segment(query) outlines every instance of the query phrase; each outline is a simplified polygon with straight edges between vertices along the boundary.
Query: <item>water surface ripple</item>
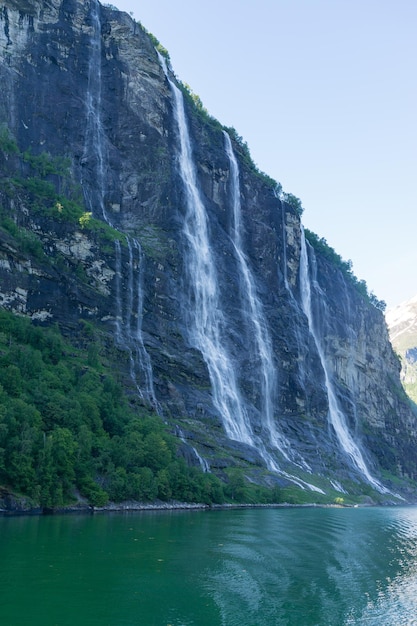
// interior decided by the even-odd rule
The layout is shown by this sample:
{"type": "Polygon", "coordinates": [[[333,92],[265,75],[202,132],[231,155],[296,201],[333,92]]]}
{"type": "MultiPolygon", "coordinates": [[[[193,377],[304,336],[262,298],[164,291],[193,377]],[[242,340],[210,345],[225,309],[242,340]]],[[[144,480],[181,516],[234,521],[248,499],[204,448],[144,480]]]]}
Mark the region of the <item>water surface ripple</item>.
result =
{"type": "Polygon", "coordinates": [[[0,518],[0,623],[5,626],[128,625],[155,626],[342,626],[356,624],[369,626],[410,626],[417,623],[417,507],[341,509],[298,508],[290,509],[251,509],[204,512],[177,512],[68,516],[0,518]]]}

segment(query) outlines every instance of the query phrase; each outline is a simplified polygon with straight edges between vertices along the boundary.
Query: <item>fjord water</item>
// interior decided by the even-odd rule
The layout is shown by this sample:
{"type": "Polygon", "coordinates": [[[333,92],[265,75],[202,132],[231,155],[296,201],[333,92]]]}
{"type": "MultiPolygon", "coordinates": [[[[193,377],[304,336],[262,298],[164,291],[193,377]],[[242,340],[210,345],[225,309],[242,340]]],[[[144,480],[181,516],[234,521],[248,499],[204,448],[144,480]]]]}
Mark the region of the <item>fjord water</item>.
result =
{"type": "Polygon", "coordinates": [[[340,626],[356,624],[378,626],[399,626],[417,624],[417,507],[395,508],[324,509],[314,508],[244,509],[225,511],[119,513],[102,515],[0,518],[0,615],[3,626],[101,625],[186,626],[340,626]]]}

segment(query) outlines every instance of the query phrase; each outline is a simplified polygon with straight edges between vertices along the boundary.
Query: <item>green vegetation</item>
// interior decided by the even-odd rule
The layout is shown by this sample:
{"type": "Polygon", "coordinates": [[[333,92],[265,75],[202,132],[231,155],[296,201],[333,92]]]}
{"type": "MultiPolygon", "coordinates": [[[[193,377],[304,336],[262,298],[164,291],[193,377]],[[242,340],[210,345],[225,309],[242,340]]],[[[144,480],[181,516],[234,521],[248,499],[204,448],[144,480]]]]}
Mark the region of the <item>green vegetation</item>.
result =
{"type": "MultiPolygon", "coordinates": [[[[70,159],[63,157],[52,157],[47,153],[43,152],[38,155],[33,155],[31,150],[27,150],[21,155],[24,161],[30,165],[32,169],[39,177],[44,178],[49,175],[54,175],[62,177],[68,176],[69,170],[71,164],[70,159]]],[[[14,152],[18,153],[18,149],[14,152]]]]}
{"type": "MultiPolygon", "coordinates": [[[[61,333],[57,325],[47,328],[33,325],[29,319],[0,310],[0,487],[15,493],[27,496],[42,507],[54,507],[70,504],[80,496],[95,506],[103,506],[110,500],[117,502],[129,499],[141,501],[176,500],[210,504],[223,502],[256,504],[281,503],[297,504],[338,502],[339,494],[331,492],[323,495],[294,487],[264,487],[248,479],[253,467],[227,469],[224,483],[211,473],[203,473],[199,468],[189,468],[177,454],[177,441],[168,431],[161,419],[127,397],[115,366],[117,356],[108,353],[105,340],[91,323],[81,323],[76,341],[69,342],[61,333]]],[[[358,496],[345,498],[348,505],[357,501],[358,496]]]]}
{"type": "Polygon", "coordinates": [[[33,325],[29,319],[0,310],[0,487],[31,498],[33,502],[47,508],[71,504],[79,495],[95,506],[103,506],[110,500],[116,502],[131,499],[141,501],[172,500],[206,503],[283,503],[330,502],[329,498],[293,487],[284,488],[259,486],[245,478],[250,469],[236,468],[228,469],[225,484],[211,473],[203,473],[199,468],[189,468],[177,454],[177,440],[170,434],[160,418],[129,400],[117,375],[117,369],[106,350],[104,337],[100,336],[93,324],[84,322],[80,327],[76,342],[64,338],[57,325],[47,328],[33,325]]]}
{"type": "Polygon", "coordinates": [[[8,233],[14,240],[19,250],[25,255],[33,257],[39,261],[45,259],[45,254],[39,237],[32,231],[17,226],[17,224],[9,217],[7,215],[4,209],[0,205],[0,229],[8,233]]]}
{"type": "Polygon", "coordinates": [[[134,23],[136,23],[144,33],[146,33],[151,41],[156,50],[169,62],[170,62],[170,56],[168,51],[160,42],[155,35],[154,35],[147,30],[141,23],[141,22],[138,21],[134,23]]]}
{"type": "Polygon", "coordinates": [[[234,127],[224,127],[224,130],[229,134],[235,145],[235,148],[240,160],[252,173],[263,181],[266,185],[274,190],[274,193],[277,190],[282,191],[282,186],[270,176],[260,170],[253,161],[247,142],[240,136],[234,127]]]}
{"type": "Polygon", "coordinates": [[[222,127],[220,123],[217,119],[210,115],[206,107],[204,106],[200,96],[195,93],[188,84],[178,81],[178,86],[181,90],[186,101],[190,103],[197,115],[205,125],[206,124],[214,130],[220,131],[222,127]]]}
{"type": "Polygon", "coordinates": [[[304,210],[300,199],[294,195],[290,193],[282,192],[281,195],[281,199],[293,208],[294,208],[297,214],[301,217],[301,214],[302,216],[304,210]]]}
{"type": "MultiPolygon", "coordinates": [[[[15,162],[8,164],[7,169],[0,178],[0,190],[9,198],[24,197],[24,203],[29,212],[29,217],[37,216],[51,219],[55,223],[63,222],[74,227],[79,227],[96,235],[102,245],[112,243],[117,239],[125,245],[125,237],[120,233],[101,220],[92,217],[91,213],[85,211],[79,188],[72,182],[70,169],[71,163],[69,158],[59,156],[54,157],[45,152],[35,155],[29,150],[22,153],[6,127],[0,127],[0,151],[7,157],[14,157],[15,162]],[[17,176],[15,172],[26,168],[27,170],[24,175],[17,176]]],[[[32,248],[32,254],[38,258],[43,254],[41,242],[35,233],[27,229],[21,224],[17,225],[0,205],[0,227],[9,232],[21,245],[21,249],[25,252],[32,248]]]]}
{"type": "Polygon", "coordinates": [[[0,132],[0,150],[5,157],[3,171],[0,180],[0,189],[8,198],[14,198],[20,194],[25,193],[25,204],[32,214],[39,214],[59,220],[71,221],[75,223],[84,212],[81,206],[80,191],[71,183],[70,166],[70,160],[63,157],[53,157],[44,151],[36,156],[30,151],[21,152],[19,148],[7,129],[3,126],[0,132]],[[20,171],[22,175],[15,175],[20,171]],[[59,191],[64,190],[65,194],[59,191]]]}
{"type": "Polygon", "coordinates": [[[383,312],[386,308],[386,304],[383,300],[379,300],[373,293],[369,293],[365,280],[359,280],[354,274],[352,270],[352,260],[344,261],[342,258],[327,242],[325,238],[320,238],[313,232],[305,228],[305,236],[314,249],[327,259],[341,271],[355,287],[358,292],[374,306],[383,312]]]}
{"type": "Polygon", "coordinates": [[[14,154],[18,154],[19,152],[17,145],[13,138],[11,137],[8,128],[2,124],[0,127],[0,150],[10,155],[14,154]]]}
{"type": "Polygon", "coordinates": [[[128,499],[148,500],[173,498],[186,501],[223,502],[223,486],[216,477],[187,466],[176,454],[176,441],[167,431],[160,418],[143,409],[129,405],[121,385],[115,378],[103,354],[104,347],[93,327],[87,323],[80,331],[78,345],[71,344],[61,334],[58,327],[46,328],[34,326],[28,319],[0,310],[0,485],[29,497],[44,507],[53,507],[72,502],[77,491],[94,505],[102,506],[110,499],[116,501],[128,499]]]}

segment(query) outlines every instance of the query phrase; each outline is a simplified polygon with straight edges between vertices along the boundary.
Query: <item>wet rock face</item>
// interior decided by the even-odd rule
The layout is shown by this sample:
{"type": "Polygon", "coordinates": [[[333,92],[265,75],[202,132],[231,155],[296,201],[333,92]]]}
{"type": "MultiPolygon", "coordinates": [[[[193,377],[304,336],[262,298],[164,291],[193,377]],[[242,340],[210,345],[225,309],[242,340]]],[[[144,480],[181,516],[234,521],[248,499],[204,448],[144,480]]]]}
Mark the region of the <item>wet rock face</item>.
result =
{"type": "MultiPolygon", "coordinates": [[[[328,420],[329,402],[324,370],[302,306],[300,278],[301,229],[297,211],[277,198],[273,186],[248,163],[238,142],[232,141],[238,164],[241,213],[241,250],[252,279],[259,313],[258,328],[248,307],[248,295],[233,237],[232,176],[222,128],[185,99],[185,112],[191,141],[191,158],[206,215],[208,235],[216,272],[220,327],[254,445],[228,440],[206,357],[190,336],[190,273],[184,224],[188,204],[179,166],[180,140],[172,91],[148,34],[127,15],[92,1],[61,0],[39,1],[0,0],[0,124],[8,126],[21,151],[69,157],[72,184],[78,186],[85,209],[126,236],[118,254],[112,241],[105,246],[90,232],[29,214],[22,199],[10,199],[3,190],[0,200],[18,224],[38,234],[49,262],[33,258],[0,236],[0,305],[45,323],[57,322],[71,330],[80,318],[94,321],[125,349],[138,340],[132,331],[140,321],[142,344],[133,346],[147,362],[144,368],[154,387],[144,396],[156,403],[165,419],[179,425],[193,447],[213,468],[248,462],[261,468],[268,456],[285,465],[288,461],[271,443],[271,428],[276,428],[298,461],[301,457],[314,472],[342,478],[356,473],[328,420]],[[270,389],[274,424],[265,424],[265,389],[270,389]],[[273,376],[267,373],[257,331],[270,351],[273,376]]],[[[316,253],[318,290],[313,303],[331,379],[347,427],[373,471],[396,467],[411,475],[416,472],[412,452],[416,439],[415,419],[400,386],[398,363],[390,345],[382,314],[367,302],[334,264],[316,253]]],[[[3,166],[12,169],[11,158],[3,166]]]]}

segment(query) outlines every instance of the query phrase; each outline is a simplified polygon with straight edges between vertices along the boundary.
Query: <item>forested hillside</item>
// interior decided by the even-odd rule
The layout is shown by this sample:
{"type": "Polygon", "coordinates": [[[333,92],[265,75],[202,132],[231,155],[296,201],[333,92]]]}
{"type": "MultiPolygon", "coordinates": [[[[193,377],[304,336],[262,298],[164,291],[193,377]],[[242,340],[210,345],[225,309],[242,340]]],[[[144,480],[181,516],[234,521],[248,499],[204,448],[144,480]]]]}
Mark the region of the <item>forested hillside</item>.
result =
{"type": "Polygon", "coordinates": [[[144,501],[174,499],[207,503],[222,502],[224,498],[222,485],[214,476],[187,467],[183,459],[177,458],[178,440],[169,435],[161,420],[136,404],[130,405],[117,378],[111,374],[111,362],[101,353],[104,349],[90,324],[80,329],[78,346],[65,340],[57,327],[47,329],[35,327],[25,319],[0,310],[0,485],[28,497],[43,507],[61,506],[75,501],[77,492],[93,505],[102,506],[110,499],[116,501],[131,499],[144,501]]]}

